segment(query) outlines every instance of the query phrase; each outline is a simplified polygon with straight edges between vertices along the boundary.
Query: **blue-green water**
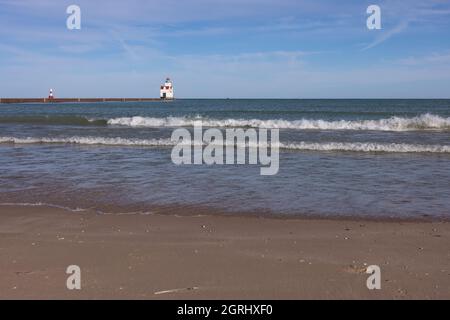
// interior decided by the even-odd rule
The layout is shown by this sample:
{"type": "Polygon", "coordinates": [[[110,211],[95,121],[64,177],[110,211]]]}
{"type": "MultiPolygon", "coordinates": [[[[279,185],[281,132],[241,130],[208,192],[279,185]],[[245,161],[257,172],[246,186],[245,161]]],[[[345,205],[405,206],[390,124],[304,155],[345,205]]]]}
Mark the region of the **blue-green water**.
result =
{"type": "Polygon", "coordinates": [[[76,209],[93,208],[103,212],[150,212],[161,206],[188,208],[191,213],[206,207],[212,212],[268,213],[277,215],[342,216],[416,218],[427,216],[438,218],[450,218],[450,100],[177,100],[172,102],[0,105],[0,204],[47,204],[76,209]],[[259,165],[176,166],[172,163],[170,137],[175,128],[185,127],[190,129],[196,120],[202,120],[204,127],[230,128],[234,127],[279,128],[282,147],[280,155],[280,172],[274,176],[260,176],[259,165]]]}

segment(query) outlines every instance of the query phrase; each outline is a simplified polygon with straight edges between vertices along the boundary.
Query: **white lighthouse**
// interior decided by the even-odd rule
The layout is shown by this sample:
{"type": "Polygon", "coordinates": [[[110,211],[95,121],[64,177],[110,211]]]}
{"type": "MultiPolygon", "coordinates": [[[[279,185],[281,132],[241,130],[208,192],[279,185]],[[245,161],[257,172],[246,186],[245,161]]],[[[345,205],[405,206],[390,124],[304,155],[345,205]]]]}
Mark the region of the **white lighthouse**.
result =
{"type": "Polygon", "coordinates": [[[54,89],[50,89],[48,98],[49,100],[53,100],[54,99],[53,90],[54,89]]]}
{"type": "Polygon", "coordinates": [[[173,84],[170,78],[167,78],[164,85],[161,86],[160,91],[160,98],[165,100],[169,100],[174,99],[174,93],[173,84]]]}

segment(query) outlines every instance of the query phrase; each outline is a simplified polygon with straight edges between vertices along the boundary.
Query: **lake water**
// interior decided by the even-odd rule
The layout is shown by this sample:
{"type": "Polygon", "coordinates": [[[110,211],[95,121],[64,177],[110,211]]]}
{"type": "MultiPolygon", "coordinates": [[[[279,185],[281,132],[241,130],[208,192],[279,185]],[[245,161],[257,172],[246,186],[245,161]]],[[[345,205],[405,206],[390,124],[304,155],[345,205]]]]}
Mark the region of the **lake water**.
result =
{"type": "Polygon", "coordinates": [[[450,218],[450,100],[177,100],[172,102],[0,105],[0,204],[45,204],[77,209],[94,209],[100,212],[150,212],[159,207],[167,207],[194,212],[206,209],[213,213],[249,213],[322,217],[351,216],[377,218],[421,218],[425,216],[436,219],[450,218]],[[174,128],[190,128],[196,120],[201,120],[205,128],[280,128],[280,172],[274,176],[260,176],[260,166],[250,165],[177,166],[172,163],[170,138],[174,128]]]}

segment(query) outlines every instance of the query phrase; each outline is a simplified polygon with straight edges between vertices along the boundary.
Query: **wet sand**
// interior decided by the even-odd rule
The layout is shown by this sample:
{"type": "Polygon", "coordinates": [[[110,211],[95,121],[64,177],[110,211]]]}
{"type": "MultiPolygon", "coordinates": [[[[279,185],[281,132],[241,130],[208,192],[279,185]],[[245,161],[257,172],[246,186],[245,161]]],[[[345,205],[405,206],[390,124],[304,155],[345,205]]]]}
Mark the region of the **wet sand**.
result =
{"type": "Polygon", "coordinates": [[[344,220],[279,219],[248,217],[199,216],[195,217],[168,215],[98,215],[87,212],[70,212],[53,208],[0,206],[0,299],[234,299],[450,299],[450,222],[387,222],[344,220]],[[382,273],[382,290],[370,292],[366,286],[367,275],[365,271],[368,265],[380,265],[382,273]],[[82,291],[69,291],[66,287],[66,268],[70,265],[80,265],[82,291]]]}

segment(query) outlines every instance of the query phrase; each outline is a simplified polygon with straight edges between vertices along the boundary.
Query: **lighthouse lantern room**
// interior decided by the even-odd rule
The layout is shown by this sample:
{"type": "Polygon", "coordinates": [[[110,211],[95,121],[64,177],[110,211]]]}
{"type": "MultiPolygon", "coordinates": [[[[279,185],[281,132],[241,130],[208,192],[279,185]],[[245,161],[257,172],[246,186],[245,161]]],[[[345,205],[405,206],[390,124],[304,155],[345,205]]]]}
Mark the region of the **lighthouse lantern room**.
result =
{"type": "Polygon", "coordinates": [[[160,91],[160,98],[166,100],[174,99],[174,92],[172,80],[169,78],[167,78],[164,85],[161,86],[160,91]]]}

